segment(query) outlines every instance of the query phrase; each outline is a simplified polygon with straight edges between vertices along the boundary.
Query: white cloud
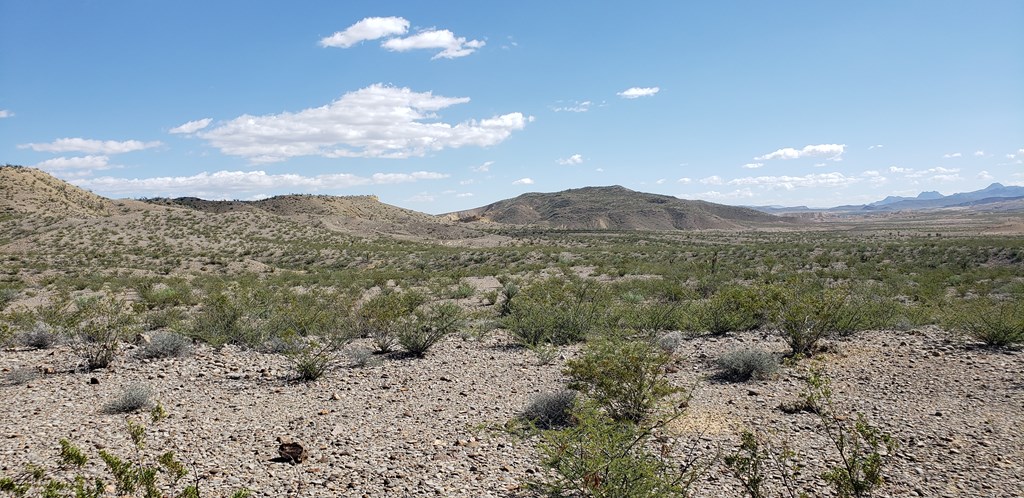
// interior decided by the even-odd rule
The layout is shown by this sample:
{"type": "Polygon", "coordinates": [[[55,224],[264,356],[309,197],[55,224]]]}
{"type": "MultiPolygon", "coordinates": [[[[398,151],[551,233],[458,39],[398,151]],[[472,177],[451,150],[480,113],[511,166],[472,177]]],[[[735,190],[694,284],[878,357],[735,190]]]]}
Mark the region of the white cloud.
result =
{"type": "Polygon", "coordinates": [[[723,180],[720,176],[716,175],[711,175],[713,176],[706,177],[699,180],[700,183],[708,185],[719,185],[723,184],[723,180]]]}
{"type": "Polygon", "coordinates": [[[942,174],[938,175],[934,175],[927,179],[932,182],[944,183],[955,182],[963,180],[963,178],[958,174],[942,174]]]}
{"type": "Polygon", "coordinates": [[[959,158],[963,155],[959,152],[955,152],[953,153],[947,153],[943,155],[943,158],[947,159],[954,158],[959,158]]]}
{"type": "Polygon", "coordinates": [[[756,169],[760,168],[764,166],[764,163],[758,162],[754,162],[756,163],[748,163],[743,165],[742,167],[746,169],[756,169]]]}
{"type": "Polygon", "coordinates": [[[559,106],[553,107],[552,110],[556,112],[571,112],[580,113],[589,111],[589,110],[592,105],[592,101],[572,101],[559,106]]]}
{"type": "Polygon", "coordinates": [[[331,47],[348,48],[362,41],[379,39],[385,37],[405,34],[408,30],[410,22],[402,17],[368,17],[350,26],[343,31],[339,31],[328,37],[321,39],[319,43],[322,47],[331,47]]]}
{"type": "Polygon", "coordinates": [[[656,94],[660,91],[660,87],[633,87],[617,93],[618,96],[627,99],[636,99],[636,98],[652,96],[656,94]]]}
{"type": "Polygon", "coordinates": [[[728,182],[729,185],[738,185],[742,186],[751,185],[762,186],[769,189],[779,189],[792,190],[796,188],[845,187],[861,181],[858,178],[844,175],[838,172],[811,174],[800,176],[768,176],[737,178],[728,182]]]}
{"type": "Polygon", "coordinates": [[[868,147],[868,150],[872,150],[882,148],[885,146],[881,144],[877,144],[879,145],[872,145],[868,147]]]}
{"type": "Polygon", "coordinates": [[[599,167],[594,170],[597,172],[602,172],[606,171],[604,169],[599,167]]]}
{"type": "Polygon", "coordinates": [[[104,155],[86,155],[88,156],[68,157],[59,157],[46,160],[37,164],[36,167],[45,171],[80,170],[97,170],[108,169],[108,165],[109,157],[104,155]]]}
{"type": "Polygon", "coordinates": [[[382,43],[383,47],[389,50],[401,52],[418,49],[443,49],[437,54],[431,59],[445,58],[449,59],[467,56],[484,46],[486,42],[479,40],[468,40],[464,37],[457,37],[449,30],[428,30],[403,38],[392,38],[382,43]]]}
{"type": "Polygon", "coordinates": [[[424,180],[446,179],[449,175],[437,172],[421,171],[410,173],[376,173],[368,177],[344,173],[305,176],[296,174],[268,174],[263,171],[219,171],[212,173],[204,172],[191,176],[136,178],[101,177],[73,181],[78,186],[113,194],[137,196],[177,196],[186,195],[213,198],[237,198],[237,194],[271,189],[295,191],[315,191],[341,189],[357,186],[408,183],[424,180]]]}
{"type": "Polygon", "coordinates": [[[879,171],[875,170],[866,170],[860,175],[866,178],[871,184],[875,186],[879,186],[884,184],[888,182],[888,179],[882,175],[879,171]]]}
{"type": "Polygon", "coordinates": [[[471,185],[476,183],[476,180],[472,179],[465,179],[467,180],[462,180],[458,182],[460,186],[461,185],[471,185]]]}
{"type": "Polygon", "coordinates": [[[568,158],[558,159],[557,163],[561,165],[576,165],[580,164],[584,162],[582,155],[577,153],[570,156],[568,158]]]}
{"type": "Polygon", "coordinates": [[[829,160],[840,161],[841,157],[845,150],[846,144],[821,144],[817,145],[807,145],[801,149],[789,148],[783,148],[767,154],[753,158],[756,161],[770,160],[777,159],[796,159],[806,157],[816,157],[827,156],[829,160]]]}
{"type": "Polygon", "coordinates": [[[526,177],[512,182],[513,185],[531,185],[535,183],[533,179],[526,177]]]}
{"type": "Polygon", "coordinates": [[[209,126],[212,121],[212,118],[204,118],[204,119],[189,121],[177,127],[171,129],[168,133],[175,134],[191,134],[196,132],[209,126]]]}
{"type": "Polygon", "coordinates": [[[694,181],[692,179],[687,177],[685,177],[678,179],[677,182],[683,184],[690,184],[694,181]]]}
{"type": "Polygon", "coordinates": [[[663,178],[656,180],[655,183],[656,184],[660,185],[666,183],[667,180],[663,178]]]}
{"type": "Polygon", "coordinates": [[[905,168],[902,172],[906,178],[920,178],[931,175],[951,175],[959,172],[960,168],[950,168],[937,167],[924,170],[916,170],[909,168],[905,168]]]}
{"type": "Polygon", "coordinates": [[[889,170],[890,173],[908,173],[913,171],[913,169],[911,168],[907,168],[895,166],[890,166],[888,170],[889,170]]]}
{"type": "Polygon", "coordinates": [[[985,151],[981,150],[977,150],[972,154],[976,157],[982,157],[986,156],[986,155],[985,151]]]}
{"type": "Polygon", "coordinates": [[[9,110],[4,109],[0,109],[0,118],[7,118],[14,117],[15,113],[9,110]]]}
{"type": "Polygon", "coordinates": [[[162,142],[156,141],[144,142],[135,140],[119,141],[106,141],[78,138],[62,138],[50,143],[31,143],[18,145],[18,148],[28,148],[38,152],[79,152],[89,154],[102,154],[107,155],[124,153],[152,148],[163,145],[162,142]]]}
{"type": "Polygon", "coordinates": [[[994,178],[988,171],[984,170],[978,173],[976,178],[980,180],[991,180],[994,178]]]}
{"type": "Polygon", "coordinates": [[[458,198],[465,198],[474,196],[474,194],[469,192],[464,192],[466,193],[457,193],[455,196],[458,198]]]}
{"type": "Polygon", "coordinates": [[[198,135],[225,154],[245,157],[255,163],[270,163],[301,156],[401,158],[424,155],[429,152],[466,146],[491,146],[504,141],[513,131],[523,129],[532,118],[516,112],[479,120],[471,120],[453,124],[437,121],[435,112],[453,105],[469,102],[469,97],[452,98],[434,95],[430,92],[415,92],[409,89],[376,84],[347,94],[327,105],[291,112],[259,116],[243,115],[198,135]]]}
{"type": "Polygon", "coordinates": [[[472,167],[470,169],[475,172],[489,172],[491,164],[494,164],[494,161],[487,161],[478,166],[472,167]]]}
{"type": "Polygon", "coordinates": [[[691,198],[714,201],[744,199],[754,197],[754,193],[748,188],[744,188],[728,192],[710,191],[686,195],[691,198]]]}

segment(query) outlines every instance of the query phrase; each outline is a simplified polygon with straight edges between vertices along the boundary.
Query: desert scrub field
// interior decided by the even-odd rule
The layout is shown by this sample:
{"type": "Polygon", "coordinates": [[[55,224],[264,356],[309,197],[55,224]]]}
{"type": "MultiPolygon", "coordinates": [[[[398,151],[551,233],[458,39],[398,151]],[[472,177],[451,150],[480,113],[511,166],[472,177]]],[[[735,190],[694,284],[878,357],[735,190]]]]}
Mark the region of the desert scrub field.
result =
{"type": "Polygon", "coordinates": [[[0,427],[20,448],[0,455],[3,493],[64,496],[89,491],[191,493],[229,495],[246,486],[256,495],[370,494],[653,496],[927,495],[947,490],[1020,494],[1019,482],[1004,478],[1024,448],[1006,424],[1019,423],[1024,329],[1024,238],[914,232],[759,232],[640,233],[494,230],[501,243],[486,247],[460,247],[390,239],[360,238],[284,223],[267,232],[238,214],[228,223],[180,234],[203,213],[163,219],[146,239],[86,224],[54,227],[35,250],[10,251],[0,262],[5,395],[22,397],[28,410],[39,410],[55,393],[96,380],[102,401],[75,400],[84,437],[124,451],[94,458],[81,441],[62,441],[69,418],[30,431],[15,413],[0,419],[0,427]],[[139,429],[124,437],[124,417],[140,426],[152,406],[166,407],[170,416],[152,453],[132,453],[139,429]],[[979,396],[970,392],[927,395],[938,378],[965,388],[988,379],[995,382],[984,413],[962,405],[979,396]],[[276,460],[274,437],[301,437],[316,460],[295,464],[276,460]],[[238,431],[237,423],[262,430],[230,441],[231,455],[209,456],[218,431],[238,431]],[[953,457],[978,450],[993,459],[986,469],[962,476],[953,457]],[[978,426],[988,427],[983,447],[971,442],[978,426]],[[276,414],[250,405],[256,399],[285,411],[276,414]],[[911,427],[904,419],[927,411],[931,417],[911,427]],[[212,417],[190,407],[205,398],[212,417]],[[369,433],[347,425],[361,420],[369,433]]]}

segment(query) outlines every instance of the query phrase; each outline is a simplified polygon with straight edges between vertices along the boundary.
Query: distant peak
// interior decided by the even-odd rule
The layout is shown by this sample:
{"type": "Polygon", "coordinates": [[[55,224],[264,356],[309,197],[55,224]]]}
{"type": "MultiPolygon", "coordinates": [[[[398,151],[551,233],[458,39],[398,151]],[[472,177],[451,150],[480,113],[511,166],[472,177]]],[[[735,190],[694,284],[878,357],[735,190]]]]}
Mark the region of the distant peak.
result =
{"type": "Polygon", "coordinates": [[[991,184],[983,190],[991,190],[1005,188],[1005,186],[1000,183],[996,182],[991,184]]]}

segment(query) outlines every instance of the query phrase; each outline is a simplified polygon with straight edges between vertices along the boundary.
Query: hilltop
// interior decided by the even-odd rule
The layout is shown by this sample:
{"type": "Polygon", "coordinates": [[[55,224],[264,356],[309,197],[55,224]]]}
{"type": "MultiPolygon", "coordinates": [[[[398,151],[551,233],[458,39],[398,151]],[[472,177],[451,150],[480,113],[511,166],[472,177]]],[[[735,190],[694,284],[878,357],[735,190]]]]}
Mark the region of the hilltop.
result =
{"type": "Polygon", "coordinates": [[[14,215],[19,214],[24,215],[45,214],[49,215],[90,217],[95,216],[107,216],[114,212],[115,204],[110,200],[65,182],[37,169],[7,165],[0,167],[0,214],[14,215]]]}
{"type": "Polygon", "coordinates": [[[553,193],[529,193],[474,209],[446,214],[449,219],[465,222],[481,221],[503,224],[528,225],[565,229],[658,230],[732,229],[743,229],[792,223],[792,220],[763,213],[753,209],[730,206],[695,200],[685,200],[670,196],[638,192],[619,186],[577,188],[553,193]]]}

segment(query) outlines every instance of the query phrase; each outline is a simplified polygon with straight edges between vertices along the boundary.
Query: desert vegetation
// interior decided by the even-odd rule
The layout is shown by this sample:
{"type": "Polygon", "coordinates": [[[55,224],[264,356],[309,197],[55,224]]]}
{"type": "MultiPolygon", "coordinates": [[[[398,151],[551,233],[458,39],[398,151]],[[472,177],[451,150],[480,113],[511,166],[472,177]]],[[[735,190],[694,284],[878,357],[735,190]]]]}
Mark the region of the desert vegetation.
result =
{"type": "MultiPolygon", "coordinates": [[[[18,496],[93,496],[112,485],[120,495],[197,496],[199,490],[228,496],[254,478],[256,495],[413,492],[470,495],[482,489],[565,496],[848,496],[934,494],[948,486],[982,494],[980,480],[946,478],[962,452],[994,447],[1007,459],[992,460],[988,477],[1005,493],[1021,492],[1011,462],[1024,448],[1001,424],[1018,423],[1024,339],[1024,237],[980,234],[977,225],[953,226],[904,221],[740,231],[659,232],[565,230],[483,224],[460,228],[467,239],[458,244],[339,229],[310,216],[313,200],[301,197],[219,212],[168,202],[112,201],[68,194],[75,204],[49,219],[10,209],[0,217],[0,326],[5,396],[40,412],[31,399],[72,388],[71,396],[88,398],[79,443],[57,424],[29,431],[12,412],[0,418],[0,429],[26,449],[0,453],[0,491],[18,496]],[[164,404],[174,431],[198,434],[254,409],[255,401],[290,408],[263,433],[232,434],[220,446],[299,433],[322,460],[273,464],[275,445],[268,442],[223,470],[201,469],[203,457],[218,462],[204,442],[181,444],[161,432],[162,454],[143,452],[141,429],[132,429],[124,458],[104,449],[99,466],[86,457],[85,439],[115,441],[101,434],[164,404]],[[992,415],[971,414],[970,425],[987,427],[986,446],[965,446],[962,433],[922,436],[902,422],[902,399],[924,396],[908,387],[896,398],[878,401],[883,386],[930,386],[921,365],[958,360],[981,381],[998,379],[992,415]],[[358,439],[361,429],[341,420],[340,414],[393,433],[393,441],[358,439]],[[447,472],[462,485],[446,488],[430,476],[447,472]],[[215,416],[190,411],[199,398],[215,416]]],[[[960,415],[918,399],[930,422],[960,415]]]]}

